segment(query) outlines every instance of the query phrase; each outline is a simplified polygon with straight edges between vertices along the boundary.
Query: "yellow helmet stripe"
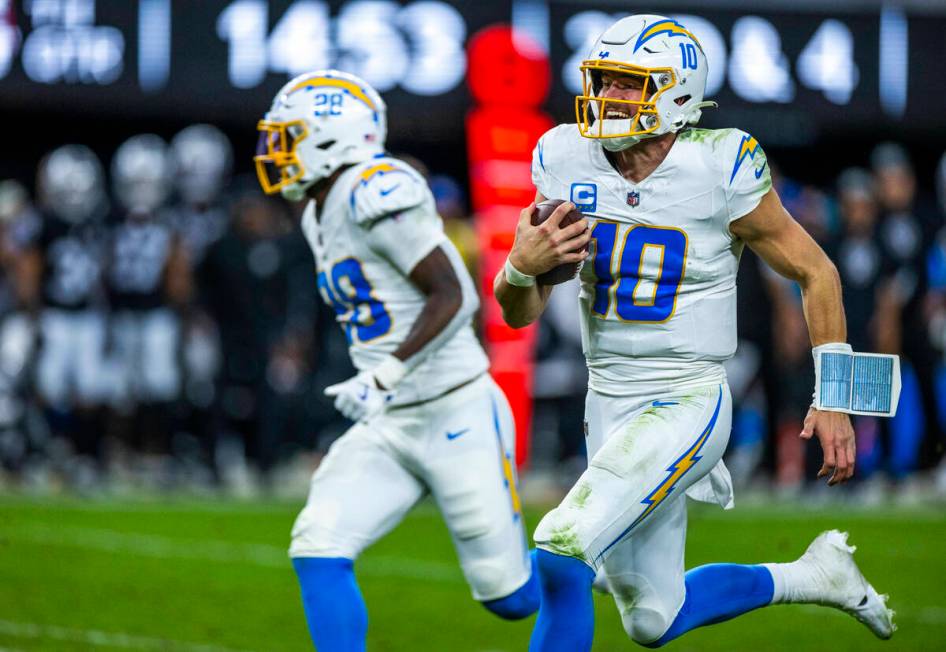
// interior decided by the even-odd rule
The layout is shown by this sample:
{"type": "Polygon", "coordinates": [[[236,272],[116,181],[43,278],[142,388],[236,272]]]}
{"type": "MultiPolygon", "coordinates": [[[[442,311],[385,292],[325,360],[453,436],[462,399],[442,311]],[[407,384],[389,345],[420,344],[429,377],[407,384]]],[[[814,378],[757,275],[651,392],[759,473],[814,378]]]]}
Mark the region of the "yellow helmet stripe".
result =
{"type": "Polygon", "coordinates": [[[691,39],[699,46],[699,42],[693,34],[676,21],[670,19],[654,23],[644,30],[639,37],[635,45],[634,51],[636,52],[644,43],[661,33],[667,33],[671,36],[685,36],[691,39]]]}
{"type": "Polygon", "coordinates": [[[365,103],[370,109],[377,110],[377,107],[360,86],[348,80],[325,77],[318,77],[301,82],[288,91],[291,93],[304,88],[326,86],[341,88],[349,92],[351,95],[365,103]]]}

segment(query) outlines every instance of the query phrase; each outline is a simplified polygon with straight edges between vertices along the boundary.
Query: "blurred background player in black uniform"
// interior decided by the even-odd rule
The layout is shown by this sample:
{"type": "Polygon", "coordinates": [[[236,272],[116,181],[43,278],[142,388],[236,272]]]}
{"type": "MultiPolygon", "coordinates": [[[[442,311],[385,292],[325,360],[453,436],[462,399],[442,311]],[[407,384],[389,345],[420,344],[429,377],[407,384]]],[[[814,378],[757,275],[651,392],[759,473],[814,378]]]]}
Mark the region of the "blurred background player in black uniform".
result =
{"type": "MultiPolygon", "coordinates": [[[[176,459],[183,465],[182,475],[191,485],[206,486],[214,482],[216,429],[215,414],[216,380],[221,364],[220,340],[218,326],[209,313],[205,299],[215,288],[196,287],[180,311],[181,329],[179,360],[182,390],[174,411],[172,447],[176,459]]],[[[188,125],[171,139],[170,150],[174,179],[175,200],[168,212],[171,226],[184,250],[190,278],[194,278],[210,247],[225,235],[230,223],[229,207],[225,192],[231,180],[233,157],[230,141],[218,128],[207,124],[188,125]]]]}
{"type": "Polygon", "coordinates": [[[209,248],[198,270],[198,283],[203,295],[201,301],[219,327],[222,356],[217,393],[219,439],[215,460],[224,485],[239,493],[253,491],[259,481],[267,486],[273,466],[290,451],[311,444],[313,424],[319,430],[335,418],[329,402],[313,391],[314,385],[324,386],[331,383],[312,373],[314,368],[327,366],[331,382],[344,375],[347,367],[334,361],[333,352],[345,357],[346,344],[336,341],[334,347],[319,347],[316,338],[321,334],[334,333],[329,317],[320,328],[315,324],[317,287],[311,257],[303,240],[297,237],[285,204],[259,194],[249,180],[242,180],[231,208],[232,224],[226,234],[209,248]]]}
{"type": "Polygon", "coordinates": [[[188,302],[192,291],[186,254],[164,208],[172,187],[172,165],[165,142],[157,135],[143,134],[131,137],[119,147],[112,160],[111,181],[117,205],[110,231],[107,280],[112,314],[110,329],[111,363],[115,435],[136,451],[147,454],[144,460],[158,483],[171,482],[170,409],[179,394],[181,378],[178,356],[181,330],[179,312],[188,302]]]}
{"type": "Polygon", "coordinates": [[[870,155],[880,209],[878,241],[882,258],[890,267],[880,309],[886,326],[879,332],[878,350],[900,354],[912,370],[913,376],[904,378],[904,383],[916,383],[920,404],[905,405],[895,421],[882,423],[882,428],[897,432],[898,441],[890,441],[888,466],[893,480],[899,481],[918,468],[929,468],[937,462],[943,437],[936,397],[937,356],[930,340],[927,322],[929,318],[927,254],[927,243],[932,242],[939,222],[934,202],[918,193],[916,176],[908,154],[902,146],[892,143],[882,143],[870,155]]]}
{"type": "Polygon", "coordinates": [[[33,246],[32,241],[41,226],[42,219],[33,206],[25,187],[15,180],[0,181],[0,471],[21,475],[26,474],[31,459],[39,469],[46,466],[44,450],[48,433],[44,419],[35,412],[35,401],[31,400],[32,385],[30,381],[36,355],[35,302],[22,272],[30,263],[30,257],[24,256],[25,251],[33,246]]]}
{"type": "Polygon", "coordinates": [[[90,149],[81,145],[66,145],[53,151],[42,160],[38,168],[37,187],[41,220],[38,227],[24,245],[23,261],[20,267],[26,306],[38,316],[40,348],[36,365],[36,390],[46,413],[52,440],[50,449],[51,459],[64,475],[76,484],[88,485],[94,482],[104,460],[101,409],[106,398],[107,382],[105,375],[106,317],[102,283],[102,262],[105,256],[105,234],[103,221],[108,209],[104,172],[98,159],[90,149]]]}

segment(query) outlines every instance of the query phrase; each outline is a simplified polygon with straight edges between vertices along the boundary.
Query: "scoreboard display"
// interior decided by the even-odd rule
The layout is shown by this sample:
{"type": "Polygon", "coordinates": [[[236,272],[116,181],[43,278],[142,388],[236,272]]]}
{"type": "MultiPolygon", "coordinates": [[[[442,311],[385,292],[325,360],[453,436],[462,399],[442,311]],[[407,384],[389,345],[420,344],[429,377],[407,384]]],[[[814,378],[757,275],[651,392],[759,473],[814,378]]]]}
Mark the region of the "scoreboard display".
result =
{"type": "MultiPolygon", "coordinates": [[[[579,86],[577,63],[587,55],[594,38],[616,19],[628,13],[628,3],[513,0],[474,3],[457,0],[261,0],[0,0],[0,108],[8,115],[27,114],[33,109],[221,121],[252,122],[264,111],[276,90],[290,77],[315,68],[336,67],[358,74],[384,93],[392,112],[392,132],[427,140],[462,139],[463,119],[471,101],[465,85],[468,39],[485,27],[506,22],[547,51],[554,81],[546,107],[558,120],[573,120],[573,97],[579,86]]],[[[903,9],[892,3],[800,3],[681,2],[665,10],[698,37],[710,62],[707,97],[719,101],[722,110],[703,113],[708,127],[736,123],[772,144],[803,145],[828,132],[886,129],[915,137],[946,125],[946,70],[940,65],[946,54],[946,9],[903,9]]],[[[657,0],[652,11],[672,6],[657,0]]]]}
{"type": "Polygon", "coordinates": [[[459,4],[435,0],[356,0],[327,2],[322,0],[123,0],[119,2],[100,0],[0,0],[0,107],[5,111],[66,108],[72,111],[216,121],[253,122],[265,111],[277,90],[291,77],[314,69],[336,67],[361,75],[383,93],[396,114],[398,108],[422,106],[431,116],[436,135],[448,122],[444,112],[454,110],[460,123],[465,103],[466,41],[473,31],[508,18],[509,6],[463,14],[459,4]]]}
{"type": "MultiPolygon", "coordinates": [[[[753,4],[716,3],[724,8],[716,9],[709,3],[675,3],[667,15],[681,22],[699,39],[709,63],[706,97],[720,103],[720,111],[704,111],[705,126],[740,126],[772,144],[807,144],[826,132],[866,130],[921,132],[938,128],[942,139],[946,125],[946,96],[931,89],[946,89],[946,69],[930,63],[946,56],[946,4],[940,13],[912,14],[891,4],[853,11],[850,3],[843,3],[844,13],[832,13],[832,3],[759,3],[757,12],[745,9],[753,4]]],[[[629,14],[616,3],[604,3],[553,2],[547,5],[549,50],[558,81],[554,111],[562,120],[567,117],[559,102],[580,91],[579,61],[585,58],[595,38],[617,19],[629,14]]]]}

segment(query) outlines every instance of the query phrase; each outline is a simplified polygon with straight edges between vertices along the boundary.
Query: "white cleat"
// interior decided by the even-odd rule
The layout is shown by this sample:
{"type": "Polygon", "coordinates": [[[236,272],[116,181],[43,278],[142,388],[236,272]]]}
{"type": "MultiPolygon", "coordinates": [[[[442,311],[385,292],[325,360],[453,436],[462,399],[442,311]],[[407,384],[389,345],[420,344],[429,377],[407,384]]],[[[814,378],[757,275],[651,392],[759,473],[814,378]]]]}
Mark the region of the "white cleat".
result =
{"type": "Polygon", "coordinates": [[[878,593],[866,580],[853,559],[854,547],[847,544],[848,533],[832,530],[821,533],[811,544],[799,561],[810,563],[820,584],[818,603],[839,609],[851,615],[870,629],[878,638],[889,639],[897,628],[893,621],[895,612],[886,606],[889,595],[878,593]]]}

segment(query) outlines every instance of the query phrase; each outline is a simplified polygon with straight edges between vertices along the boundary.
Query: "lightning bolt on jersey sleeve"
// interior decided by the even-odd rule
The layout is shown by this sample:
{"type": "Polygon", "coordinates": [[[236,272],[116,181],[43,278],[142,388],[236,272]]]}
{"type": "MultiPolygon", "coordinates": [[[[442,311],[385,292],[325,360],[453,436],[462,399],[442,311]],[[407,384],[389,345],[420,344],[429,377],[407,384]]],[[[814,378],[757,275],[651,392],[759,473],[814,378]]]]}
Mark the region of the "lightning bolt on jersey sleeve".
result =
{"type": "Polygon", "coordinates": [[[382,157],[375,160],[359,172],[352,188],[350,200],[352,217],[358,225],[367,226],[382,218],[419,205],[432,198],[426,183],[422,177],[406,163],[389,157],[382,157]]]}
{"type": "Polygon", "coordinates": [[[729,134],[720,143],[719,160],[723,160],[723,184],[730,213],[730,222],[738,219],[755,209],[763,197],[772,187],[771,175],[764,151],[756,139],[750,135],[737,129],[731,129],[729,134]]]}

